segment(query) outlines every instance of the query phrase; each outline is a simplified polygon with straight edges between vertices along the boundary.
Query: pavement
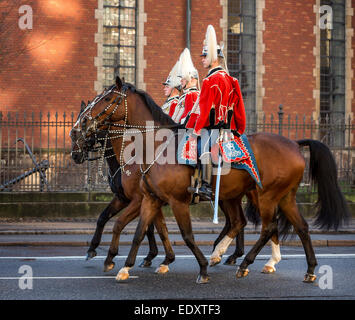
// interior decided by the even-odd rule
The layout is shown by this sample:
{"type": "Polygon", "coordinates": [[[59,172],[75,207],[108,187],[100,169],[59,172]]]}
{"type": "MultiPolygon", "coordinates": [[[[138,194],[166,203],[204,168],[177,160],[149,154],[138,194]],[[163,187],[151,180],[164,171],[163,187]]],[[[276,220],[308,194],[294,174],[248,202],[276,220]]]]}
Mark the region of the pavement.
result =
{"type": "MultiPolygon", "coordinates": [[[[92,218],[62,218],[52,219],[34,218],[18,219],[0,218],[0,247],[11,246],[88,246],[96,228],[96,219],[92,218]]],[[[324,231],[314,228],[312,220],[308,220],[313,246],[320,247],[350,247],[355,246],[355,218],[350,220],[349,224],[340,228],[336,231],[324,231]]],[[[212,245],[224,226],[224,220],[220,219],[219,224],[213,224],[212,219],[204,218],[192,218],[192,225],[197,245],[208,246],[212,245]]],[[[166,222],[169,233],[169,238],[173,246],[178,246],[185,245],[177,225],[174,218],[167,218],[166,222]]],[[[256,227],[249,222],[245,228],[245,246],[253,245],[258,238],[260,233],[260,226],[256,227]]],[[[126,226],[121,235],[120,241],[120,245],[130,245],[137,225],[137,219],[126,226]]],[[[115,218],[106,224],[101,244],[102,246],[106,246],[110,244],[115,218]]],[[[290,246],[300,246],[302,245],[297,236],[291,236],[281,242],[281,245],[290,246]]],[[[147,245],[146,238],[141,245],[147,245]]],[[[161,241],[157,241],[157,245],[161,245],[161,241]]],[[[160,240],[158,236],[155,237],[160,240]]]]}

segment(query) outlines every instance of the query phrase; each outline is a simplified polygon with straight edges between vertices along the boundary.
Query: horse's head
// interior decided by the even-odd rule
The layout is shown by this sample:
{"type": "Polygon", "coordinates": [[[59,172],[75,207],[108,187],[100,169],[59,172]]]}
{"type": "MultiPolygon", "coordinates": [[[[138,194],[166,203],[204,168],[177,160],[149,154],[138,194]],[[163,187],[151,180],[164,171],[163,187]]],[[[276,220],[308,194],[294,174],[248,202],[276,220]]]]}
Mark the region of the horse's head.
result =
{"type": "Polygon", "coordinates": [[[86,143],[85,139],[83,135],[82,126],[81,116],[83,112],[86,108],[86,105],[83,100],[81,103],[81,108],[76,122],[71,130],[69,135],[71,139],[71,153],[72,159],[76,162],[74,163],[80,164],[84,162],[88,157],[88,148],[86,147],[86,143]]]}
{"type": "Polygon", "coordinates": [[[99,129],[103,130],[107,129],[110,123],[124,121],[127,111],[127,92],[128,86],[122,82],[120,78],[116,76],[116,84],[106,89],[89,104],[81,116],[82,123],[85,123],[85,130],[84,137],[87,138],[99,129]]]}
{"type": "Polygon", "coordinates": [[[121,80],[118,76],[116,79],[116,84],[107,89],[106,89],[91,102],[89,102],[87,106],[82,102],[81,110],[77,120],[72,129],[70,135],[72,142],[72,150],[71,154],[74,161],[79,164],[88,159],[88,152],[94,150],[98,137],[103,135],[108,128],[110,122],[117,122],[124,121],[126,116],[127,108],[125,104],[126,92],[128,87],[123,85],[121,80]]]}

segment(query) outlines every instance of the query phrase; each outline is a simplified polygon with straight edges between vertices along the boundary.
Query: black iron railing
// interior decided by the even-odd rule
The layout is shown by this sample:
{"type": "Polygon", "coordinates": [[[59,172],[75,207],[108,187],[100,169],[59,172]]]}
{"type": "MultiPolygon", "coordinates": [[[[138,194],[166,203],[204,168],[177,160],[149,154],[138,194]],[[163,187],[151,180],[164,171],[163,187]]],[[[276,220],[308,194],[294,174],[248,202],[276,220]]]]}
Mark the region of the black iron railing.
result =
{"type": "MultiPolygon", "coordinates": [[[[39,171],[35,171],[18,182],[10,185],[5,191],[48,191],[104,191],[109,190],[107,182],[100,178],[98,167],[98,161],[86,162],[81,165],[75,164],[71,158],[71,141],[69,133],[76,120],[76,115],[72,114],[59,116],[58,113],[52,114],[26,114],[12,113],[4,114],[0,111],[0,186],[5,184],[34,169],[34,164],[24,145],[16,143],[17,139],[22,138],[27,143],[38,164],[48,161],[45,172],[49,188],[44,188],[39,171]]],[[[248,118],[247,129],[248,134],[256,132],[269,132],[282,135],[293,140],[310,138],[322,141],[330,147],[337,162],[339,181],[344,192],[353,192],[355,185],[355,149],[354,132],[355,127],[350,116],[334,123],[329,119],[315,119],[311,116],[293,115],[286,114],[280,104],[277,113],[257,118],[253,116],[248,118]],[[334,139],[337,132],[341,132],[343,137],[340,145],[339,139],[334,139]]],[[[313,190],[308,178],[308,169],[306,169],[300,191],[308,192],[313,190]]],[[[303,151],[305,158],[309,157],[307,147],[303,151]]]]}

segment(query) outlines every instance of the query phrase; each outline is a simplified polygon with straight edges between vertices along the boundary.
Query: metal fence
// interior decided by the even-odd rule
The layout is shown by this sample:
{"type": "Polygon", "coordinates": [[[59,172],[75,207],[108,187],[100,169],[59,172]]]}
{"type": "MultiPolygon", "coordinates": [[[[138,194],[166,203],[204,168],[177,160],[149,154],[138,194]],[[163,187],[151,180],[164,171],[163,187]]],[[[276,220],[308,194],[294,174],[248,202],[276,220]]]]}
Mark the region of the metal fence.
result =
{"type": "MultiPolygon", "coordinates": [[[[77,115],[71,114],[58,115],[58,113],[52,114],[25,114],[13,113],[3,114],[0,110],[0,191],[65,191],[69,192],[82,191],[109,191],[107,182],[102,179],[98,173],[98,161],[85,163],[77,166],[72,160],[70,155],[71,149],[71,143],[69,132],[76,120],[77,115]],[[23,141],[16,142],[21,137],[23,141]]],[[[336,160],[340,185],[345,193],[354,192],[355,182],[355,173],[354,166],[355,154],[354,131],[355,127],[352,122],[351,118],[333,121],[329,119],[314,119],[309,116],[290,115],[284,114],[281,105],[279,111],[273,115],[256,119],[248,119],[247,128],[247,133],[260,132],[270,132],[280,134],[294,140],[308,138],[319,140],[327,144],[331,149],[336,160]]],[[[300,191],[308,192],[312,191],[308,178],[308,168],[306,168],[300,191]]],[[[304,157],[309,158],[308,148],[303,148],[304,157]]]]}

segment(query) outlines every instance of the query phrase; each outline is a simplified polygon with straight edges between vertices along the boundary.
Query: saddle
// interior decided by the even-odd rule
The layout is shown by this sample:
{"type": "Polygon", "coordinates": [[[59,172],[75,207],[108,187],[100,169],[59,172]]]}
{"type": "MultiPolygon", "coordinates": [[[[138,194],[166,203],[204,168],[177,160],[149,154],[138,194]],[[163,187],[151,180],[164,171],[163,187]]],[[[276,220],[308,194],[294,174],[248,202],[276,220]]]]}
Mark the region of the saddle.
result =
{"type": "MultiPolygon", "coordinates": [[[[201,166],[200,159],[208,152],[215,167],[217,166],[219,155],[221,155],[223,162],[229,164],[232,169],[246,170],[255,181],[260,188],[262,188],[260,177],[253,151],[252,151],[246,135],[244,134],[239,137],[231,134],[226,135],[221,139],[216,140],[210,144],[209,149],[202,152],[201,139],[193,138],[189,132],[186,132],[178,147],[178,154],[177,156],[179,164],[183,164],[191,166],[195,168],[195,172],[191,178],[191,190],[201,186],[202,182],[201,176],[201,166]]],[[[198,203],[200,200],[198,196],[194,195],[193,199],[193,203],[198,203]]]]}

